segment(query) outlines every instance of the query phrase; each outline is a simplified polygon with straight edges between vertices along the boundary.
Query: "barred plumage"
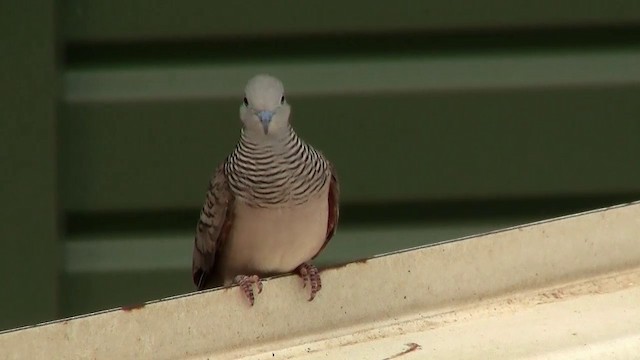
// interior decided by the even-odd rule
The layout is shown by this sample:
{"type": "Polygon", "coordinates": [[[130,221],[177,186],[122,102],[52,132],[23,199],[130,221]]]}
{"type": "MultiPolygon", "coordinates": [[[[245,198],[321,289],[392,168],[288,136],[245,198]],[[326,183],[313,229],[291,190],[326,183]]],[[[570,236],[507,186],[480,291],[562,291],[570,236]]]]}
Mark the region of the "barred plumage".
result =
{"type": "Polygon", "coordinates": [[[267,142],[254,141],[243,130],[239,143],[225,162],[225,173],[228,177],[229,185],[235,196],[250,205],[256,207],[274,207],[296,205],[304,203],[323,188],[330,176],[327,162],[319,152],[299,138],[293,129],[289,126],[286,136],[267,142]]]}
{"type": "Polygon", "coordinates": [[[240,112],[243,128],[238,144],[225,161],[216,168],[209,185],[197,225],[193,249],[192,278],[198,289],[234,283],[238,284],[251,304],[255,301],[253,285],[257,285],[258,293],[262,288],[260,277],[296,271],[311,288],[310,301],[322,287],[318,270],[310,263],[322,250],[335,233],[339,215],[339,187],[335,170],[322,154],[299,138],[289,123],[290,105],[285,101],[283,84],[272,76],[258,75],[248,82],[240,112]]]}

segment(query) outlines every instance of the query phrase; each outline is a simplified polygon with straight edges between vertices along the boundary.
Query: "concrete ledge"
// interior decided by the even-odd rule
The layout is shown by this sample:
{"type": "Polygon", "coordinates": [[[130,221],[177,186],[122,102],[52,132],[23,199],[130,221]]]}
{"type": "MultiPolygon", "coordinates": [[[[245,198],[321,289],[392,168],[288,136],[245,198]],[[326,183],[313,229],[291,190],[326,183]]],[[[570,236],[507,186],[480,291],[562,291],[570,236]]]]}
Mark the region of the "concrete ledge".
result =
{"type": "Polygon", "coordinates": [[[386,322],[378,321],[375,328],[365,329],[354,328],[352,334],[327,338],[302,345],[279,348],[250,356],[246,359],[385,359],[399,358],[408,359],[543,359],[551,360],[578,359],[637,359],[640,351],[640,268],[629,272],[528,292],[514,294],[489,301],[484,301],[472,304],[468,307],[453,307],[448,311],[444,309],[431,313],[420,313],[386,322]]]}
{"type": "MultiPolygon", "coordinates": [[[[461,351],[455,358],[483,358],[491,353],[483,352],[482,344],[496,344],[494,358],[534,358],[538,356],[573,357],[573,337],[554,336],[552,331],[575,327],[580,341],[590,344],[595,354],[611,345],[623,349],[639,339],[640,312],[635,304],[640,303],[637,268],[640,264],[640,203],[634,203],[438,244],[385,255],[323,271],[323,289],[314,302],[307,302],[298,277],[286,276],[268,280],[254,307],[249,308],[235,288],[215,290],[148,303],[138,307],[114,310],[7,332],[0,334],[0,350],[9,359],[91,358],[96,359],[163,359],[210,358],[221,359],[254,356],[258,358],[316,358],[331,354],[330,358],[390,358],[404,351],[407,356],[437,358],[449,357],[446,344],[461,351]],[[423,334],[419,339],[432,339],[427,343],[411,340],[410,334],[423,334]],[[508,299],[516,299],[527,306],[509,306],[508,299]],[[589,283],[606,291],[584,291],[589,283]],[[547,294],[548,301],[535,301],[541,294],[547,294]],[[351,338],[350,346],[334,345],[351,338]],[[576,315],[577,310],[587,314],[582,318],[576,315]],[[608,326],[621,322],[624,326],[608,326]]],[[[621,349],[618,358],[626,358],[621,349]]]]}

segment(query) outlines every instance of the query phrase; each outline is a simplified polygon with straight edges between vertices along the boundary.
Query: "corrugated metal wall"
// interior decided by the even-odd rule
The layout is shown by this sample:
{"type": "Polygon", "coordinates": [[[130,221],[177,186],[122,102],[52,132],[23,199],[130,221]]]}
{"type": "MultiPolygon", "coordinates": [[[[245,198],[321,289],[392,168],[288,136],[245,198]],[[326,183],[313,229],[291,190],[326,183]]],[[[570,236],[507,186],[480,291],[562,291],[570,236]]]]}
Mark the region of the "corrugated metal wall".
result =
{"type": "Polygon", "coordinates": [[[636,0],[601,2],[564,1],[408,2],[351,2],[249,1],[220,4],[202,0],[168,3],[148,1],[66,0],[56,10],[51,1],[40,1],[42,12],[16,3],[5,13],[11,60],[3,59],[3,71],[10,75],[0,88],[14,97],[7,110],[10,125],[5,141],[11,148],[1,206],[5,228],[0,259],[8,285],[0,325],[6,327],[38,320],[81,313],[193,290],[189,274],[192,233],[209,175],[235,143],[239,129],[238,110],[245,81],[256,72],[270,72],[284,80],[298,132],[336,162],[344,193],[343,220],[337,236],[319,262],[328,264],[640,197],[640,8],[636,0]]]}

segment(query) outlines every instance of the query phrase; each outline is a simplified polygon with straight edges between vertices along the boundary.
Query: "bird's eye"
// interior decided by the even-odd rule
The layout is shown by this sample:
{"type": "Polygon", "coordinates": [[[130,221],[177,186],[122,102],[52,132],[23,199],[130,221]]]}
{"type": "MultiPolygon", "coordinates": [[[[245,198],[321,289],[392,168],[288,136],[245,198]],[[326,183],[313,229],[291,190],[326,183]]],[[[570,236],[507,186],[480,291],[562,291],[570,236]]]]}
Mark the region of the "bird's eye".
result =
{"type": "Polygon", "coordinates": [[[245,97],[244,96],[243,102],[245,106],[248,106],[249,104],[248,99],[245,97]]]}
{"type": "Polygon", "coordinates": [[[283,104],[284,104],[285,100],[285,96],[283,95],[280,100],[280,103],[283,104]]]}

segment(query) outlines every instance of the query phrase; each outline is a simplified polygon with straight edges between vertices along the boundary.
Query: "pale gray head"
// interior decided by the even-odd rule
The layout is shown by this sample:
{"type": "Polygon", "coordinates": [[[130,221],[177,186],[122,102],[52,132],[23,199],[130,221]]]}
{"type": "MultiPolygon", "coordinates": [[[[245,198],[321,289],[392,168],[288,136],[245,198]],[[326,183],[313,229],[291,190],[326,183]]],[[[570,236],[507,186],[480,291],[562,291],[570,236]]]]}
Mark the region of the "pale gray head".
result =
{"type": "Polygon", "coordinates": [[[242,104],[240,108],[240,117],[245,130],[253,135],[271,136],[282,134],[284,130],[288,129],[290,111],[290,107],[286,101],[282,82],[273,76],[263,74],[255,76],[249,80],[245,88],[245,96],[242,104]]]}

